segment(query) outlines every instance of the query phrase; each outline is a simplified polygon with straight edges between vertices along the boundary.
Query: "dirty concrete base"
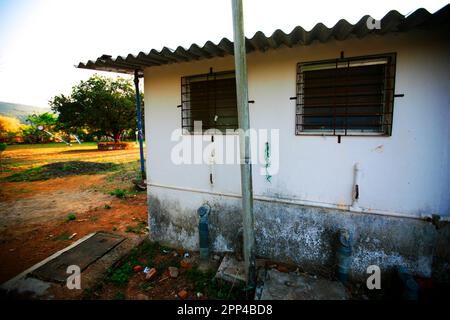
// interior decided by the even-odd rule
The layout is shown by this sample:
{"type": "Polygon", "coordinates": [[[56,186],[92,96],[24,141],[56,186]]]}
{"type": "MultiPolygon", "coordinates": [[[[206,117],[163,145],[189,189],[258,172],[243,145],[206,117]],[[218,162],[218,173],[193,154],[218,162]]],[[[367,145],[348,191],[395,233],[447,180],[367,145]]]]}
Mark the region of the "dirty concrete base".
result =
{"type": "Polygon", "coordinates": [[[246,280],[244,262],[238,260],[234,257],[230,255],[225,255],[218,269],[216,274],[216,278],[222,279],[229,282],[233,283],[241,281],[241,282],[245,282],[246,280]]]}
{"type": "MultiPolygon", "coordinates": [[[[353,234],[351,270],[350,277],[352,282],[366,280],[367,266],[376,265],[381,268],[383,278],[394,272],[397,266],[403,265],[415,275],[425,277],[433,277],[439,281],[445,281],[450,273],[450,249],[448,245],[450,237],[450,222],[442,223],[438,228],[430,222],[414,219],[379,215],[368,212],[363,213],[303,205],[288,202],[273,202],[255,199],[254,204],[255,246],[255,255],[276,261],[301,265],[304,271],[313,273],[323,268],[322,276],[334,271],[339,232],[342,228],[353,234]]],[[[233,197],[152,185],[148,190],[149,225],[152,240],[168,245],[194,251],[199,249],[198,218],[197,209],[206,202],[212,207],[209,216],[209,240],[210,250],[217,253],[242,252],[242,207],[240,197],[233,197]]]]}
{"type": "MultiPolygon", "coordinates": [[[[303,273],[295,272],[281,272],[273,268],[267,267],[267,262],[263,259],[256,259],[257,274],[255,296],[255,300],[348,300],[350,296],[343,284],[339,282],[303,273]]],[[[216,273],[216,277],[232,283],[240,282],[244,283],[246,281],[244,263],[230,255],[225,255],[216,273]]]]}
{"type": "Polygon", "coordinates": [[[265,272],[258,272],[259,279],[257,280],[258,286],[255,295],[255,300],[345,300],[349,299],[349,295],[342,283],[312,276],[306,274],[284,273],[274,269],[270,269],[265,272]]]}
{"type": "Polygon", "coordinates": [[[68,289],[65,283],[59,283],[41,280],[34,278],[30,276],[33,272],[47,263],[55,259],[65,252],[79,245],[97,233],[92,233],[61,250],[26,270],[17,276],[1,285],[1,294],[8,299],[40,299],[44,300],[61,299],[78,299],[82,298],[83,290],[92,286],[100,279],[104,276],[106,270],[114,265],[130,252],[135,247],[139,245],[149,235],[131,235],[115,247],[86,268],[81,274],[81,289],[68,289]]]}

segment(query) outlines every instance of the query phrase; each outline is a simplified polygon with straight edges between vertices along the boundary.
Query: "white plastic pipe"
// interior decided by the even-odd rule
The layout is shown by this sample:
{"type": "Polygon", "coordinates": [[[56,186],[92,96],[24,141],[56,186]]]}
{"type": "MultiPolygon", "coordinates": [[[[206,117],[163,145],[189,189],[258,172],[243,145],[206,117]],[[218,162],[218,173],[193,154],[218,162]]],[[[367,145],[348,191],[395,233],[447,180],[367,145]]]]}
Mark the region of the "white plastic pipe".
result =
{"type": "Polygon", "coordinates": [[[361,168],[360,170],[360,165],[357,161],[354,165],[353,187],[351,209],[356,210],[354,209],[359,209],[359,205],[358,202],[360,195],[360,174],[361,168]]]}

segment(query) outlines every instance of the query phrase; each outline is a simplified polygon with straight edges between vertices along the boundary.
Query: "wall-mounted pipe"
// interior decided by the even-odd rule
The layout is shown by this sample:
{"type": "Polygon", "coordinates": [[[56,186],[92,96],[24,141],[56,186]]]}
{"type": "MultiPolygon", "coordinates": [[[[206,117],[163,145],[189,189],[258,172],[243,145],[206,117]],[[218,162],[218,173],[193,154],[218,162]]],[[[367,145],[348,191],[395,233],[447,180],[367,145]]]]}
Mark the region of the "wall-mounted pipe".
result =
{"type": "Polygon", "coordinates": [[[338,278],[342,283],[346,284],[348,280],[350,271],[352,250],[352,240],[353,242],[352,234],[347,230],[341,229],[339,233],[338,239],[337,258],[337,274],[338,278]]]}
{"type": "MultiPolygon", "coordinates": [[[[353,208],[349,205],[342,205],[336,204],[291,198],[278,198],[259,195],[255,195],[254,198],[256,200],[275,203],[299,205],[306,206],[352,212],[365,214],[376,215],[399,218],[404,218],[425,221],[430,222],[432,218],[431,214],[429,215],[415,215],[406,213],[389,211],[369,208],[353,208]]],[[[200,189],[155,183],[147,183],[149,186],[166,189],[199,193],[215,196],[227,197],[239,199],[243,196],[236,193],[222,192],[200,189]]],[[[450,221],[450,218],[441,216],[439,221],[450,221]]]]}
{"type": "Polygon", "coordinates": [[[360,170],[360,165],[358,162],[354,164],[353,177],[353,183],[352,202],[351,207],[354,211],[355,210],[360,208],[358,203],[360,196],[360,190],[361,192],[360,185],[360,176],[361,168],[360,170]]]}
{"type": "Polygon", "coordinates": [[[208,260],[209,254],[209,241],[208,216],[211,210],[210,206],[208,204],[204,204],[196,211],[199,215],[199,237],[200,255],[200,259],[204,260],[208,260]]]}

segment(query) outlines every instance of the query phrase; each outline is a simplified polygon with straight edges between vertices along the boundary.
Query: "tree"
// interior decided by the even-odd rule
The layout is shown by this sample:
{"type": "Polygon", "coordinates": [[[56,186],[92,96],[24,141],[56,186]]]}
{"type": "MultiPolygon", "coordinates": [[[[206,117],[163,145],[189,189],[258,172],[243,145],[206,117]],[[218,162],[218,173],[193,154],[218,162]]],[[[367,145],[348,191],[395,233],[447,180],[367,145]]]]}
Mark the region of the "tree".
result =
{"type": "Polygon", "coordinates": [[[21,127],[20,121],[15,118],[0,115],[0,141],[7,141],[11,135],[15,136],[19,131],[21,127]]]}
{"type": "Polygon", "coordinates": [[[60,95],[53,98],[50,102],[53,111],[58,113],[58,121],[61,127],[67,131],[85,128],[92,132],[96,132],[109,137],[113,138],[115,142],[119,141],[123,131],[137,128],[137,114],[135,106],[135,94],[134,85],[131,80],[120,78],[115,79],[94,75],[86,81],[82,81],[77,85],[73,87],[70,96],[60,95]]]}
{"type": "Polygon", "coordinates": [[[0,172],[3,172],[2,158],[2,154],[4,150],[5,150],[7,146],[6,143],[1,143],[0,141],[0,172]]]}
{"type": "Polygon", "coordinates": [[[22,135],[25,142],[31,143],[35,143],[39,142],[42,143],[46,143],[51,141],[55,138],[44,132],[37,127],[42,126],[44,130],[52,133],[56,133],[59,129],[57,126],[57,119],[56,115],[49,112],[34,114],[27,116],[25,121],[30,125],[22,127],[22,135]]]}
{"type": "Polygon", "coordinates": [[[57,125],[57,119],[56,115],[49,112],[44,112],[46,113],[41,113],[29,115],[27,116],[25,121],[37,127],[40,126],[44,127],[47,131],[52,131],[54,130],[56,125],[57,125]]]}

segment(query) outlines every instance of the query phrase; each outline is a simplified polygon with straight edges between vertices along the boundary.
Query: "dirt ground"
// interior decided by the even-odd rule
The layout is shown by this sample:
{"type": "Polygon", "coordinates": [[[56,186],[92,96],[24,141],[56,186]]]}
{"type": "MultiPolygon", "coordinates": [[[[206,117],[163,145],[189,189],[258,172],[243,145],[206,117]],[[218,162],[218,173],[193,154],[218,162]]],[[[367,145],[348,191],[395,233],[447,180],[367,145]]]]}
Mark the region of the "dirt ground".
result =
{"type": "MultiPolygon", "coordinates": [[[[0,283],[4,282],[59,250],[88,234],[97,231],[104,231],[130,237],[147,233],[147,210],[146,193],[135,189],[132,180],[139,177],[139,149],[112,151],[98,151],[95,144],[87,144],[68,147],[62,144],[8,146],[2,157],[2,170],[0,174],[0,283]],[[79,170],[90,166],[89,174],[80,174],[79,170]],[[98,172],[92,172],[92,168],[107,168],[98,172]]],[[[196,269],[195,263],[182,264],[186,251],[166,248],[146,240],[143,244],[133,250],[130,256],[111,270],[105,270],[105,277],[98,280],[98,284],[83,290],[82,299],[180,299],[179,293],[185,291],[186,295],[183,299],[222,299],[236,297],[250,298],[247,294],[228,284],[212,281],[216,271],[201,272],[196,269]],[[151,280],[146,279],[143,270],[137,272],[133,270],[136,265],[154,267],[158,272],[151,280]],[[178,267],[179,277],[170,278],[168,271],[169,267],[178,267]]],[[[191,262],[197,259],[198,253],[190,252],[191,262]]],[[[216,259],[213,264],[220,263],[216,259]]]]}
{"type": "Polygon", "coordinates": [[[139,153],[138,147],[129,150],[111,151],[97,151],[94,144],[73,145],[71,148],[59,143],[40,146],[9,146],[2,156],[2,171],[0,175],[0,284],[9,279],[38,262],[91,232],[104,231],[125,235],[146,231],[147,211],[146,194],[135,190],[131,180],[137,177],[139,153]],[[68,161],[85,161],[117,164],[121,166],[115,170],[86,175],[78,175],[34,181],[9,182],[7,177],[51,163],[68,161]],[[110,193],[118,190],[122,191],[114,195],[110,193]]]}
{"type": "Polygon", "coordinates": [[[254,295],[254,290],[246,290],[243,283],[231,283],[215,278],[216,272],[222,258],[216,255],[209,260],[209,269],[199,270],[199,252],[188,252],[178,249],[173,249],[162,246],[157,243],[153,243],[148,240],[145,241],[133,251],[128,258],[124,260],[113,269],[106,273],[104,278],[99,280],[96,284],[83,292],[82,299],[101,300],[175,300],[235,299],[246,300],[252,299],[254,295]],[[154,276],[147,278],[145,271],[145,267],[156,270],[154,276]],[[170,268],[176,268],[177,274],[170,274],[170,268]]]}

